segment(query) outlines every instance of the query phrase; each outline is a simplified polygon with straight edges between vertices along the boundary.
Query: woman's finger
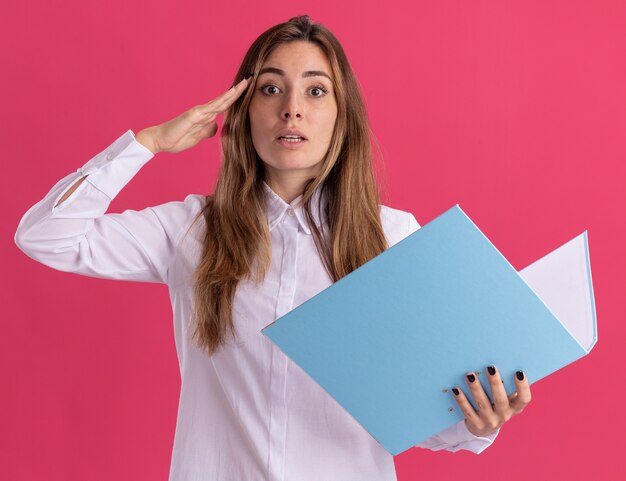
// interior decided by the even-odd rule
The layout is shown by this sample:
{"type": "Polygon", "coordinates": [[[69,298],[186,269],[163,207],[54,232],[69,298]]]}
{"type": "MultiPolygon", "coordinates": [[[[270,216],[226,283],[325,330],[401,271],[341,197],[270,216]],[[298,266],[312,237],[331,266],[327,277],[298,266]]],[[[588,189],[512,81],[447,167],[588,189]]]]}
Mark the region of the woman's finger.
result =
{"type": "Polygon", "coordinates": [[[226,110],[240,95],[245,90],[250,81],[245,78],[228,90],[206,104],[199,106],[198,110],[203,115],[208,115],[212,114],[216,115],[226,110]]]}
{"type": "Polygon", "coordinates": [[[472,424],[476,426],[481,427],[482,422],[480,418],[467,398],[464,393],[460,388],[456,387],[452,389],[452,391],[455,399],[466,419],[472,424]]]}
{"type": "Polygon", "coordinates": [[[517,371],[515,376],[516,392],[517,395],[510,401],[510,405],[514,412],[517,414],[522,411],[531,400],[531,393],[529,384],[527,379],[523,371],[517,371]]]}
{"type": "Polygon", "coordinates": [[[491,402],[484,390],[476,374],[474,373],[466,373],[466,381],[470,389],[472,396],[477,407],[477,410],[480,416],[486,419],[493,417],[493,410],[491,402]]]}
{"type": "Polygon", "coordinates": [[[495,366],[493,365],[487,367],[487,378],[489,383],[493,401],[496,413],[500,414],[501,416],[505,416],[509,411],[509,400],[499,372],[495,366]]]}

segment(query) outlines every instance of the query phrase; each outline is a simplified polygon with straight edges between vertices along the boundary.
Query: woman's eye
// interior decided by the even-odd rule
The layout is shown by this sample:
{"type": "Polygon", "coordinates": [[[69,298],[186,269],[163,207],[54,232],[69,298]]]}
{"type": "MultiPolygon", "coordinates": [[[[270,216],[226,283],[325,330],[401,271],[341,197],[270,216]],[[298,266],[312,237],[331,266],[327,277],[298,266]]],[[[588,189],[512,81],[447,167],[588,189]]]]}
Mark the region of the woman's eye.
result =
{"type": "Polygon", "coordinates": [[[320,97],[326,94],[327,93],[327,89],[323,87],[314,87],[310,89],[314,97],[320,97]],[[318,94],[314,94],[313,92],[317,92],[315,91],[319,92],[318,94]]]}
{"type": "Polygon", "coordinates": [[[276,86],[272,85],[265,85],[267,86],[263,86],[261,89],[262,92],[268,95],[272,95],[278,91],[278,89],[276,86]],[[269,89],[274,89],[276,90],[269,91],[269,89]]]}
{"type": "MultiPolygon", "coordinates": [[[[262,87],[261,86],[260,90],[263,94],[271,96],[277,94],[281,90],[274,85],[266,85],[262,87]]],[[[316,86],[309,89],[313,97],[321,97],[328,93],[328,91],[325,87],[321,86],[316,86]]]]}

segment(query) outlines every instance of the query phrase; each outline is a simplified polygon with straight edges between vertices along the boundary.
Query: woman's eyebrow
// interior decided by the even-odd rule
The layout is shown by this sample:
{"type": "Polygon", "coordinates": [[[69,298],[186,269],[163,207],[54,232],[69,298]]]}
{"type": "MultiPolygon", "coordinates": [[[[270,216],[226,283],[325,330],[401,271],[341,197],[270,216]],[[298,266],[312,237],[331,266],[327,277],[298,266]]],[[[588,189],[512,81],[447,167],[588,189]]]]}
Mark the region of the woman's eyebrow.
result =
{"type": "MultiPolygon", "coordinates": [[[[327,78],[332,81],[331,77],[327,73],[323,71],[317,70],[309,70],[311,71],[306,71],[302,73],[302,77],[304,78],[318,76],[323,76],[327,78]]],[[[265,67],[259,71],[259,76],[265,73],[273,73],[282,76],[286,76],[285,72],[281,69],[273,67],[265,67]]]]}

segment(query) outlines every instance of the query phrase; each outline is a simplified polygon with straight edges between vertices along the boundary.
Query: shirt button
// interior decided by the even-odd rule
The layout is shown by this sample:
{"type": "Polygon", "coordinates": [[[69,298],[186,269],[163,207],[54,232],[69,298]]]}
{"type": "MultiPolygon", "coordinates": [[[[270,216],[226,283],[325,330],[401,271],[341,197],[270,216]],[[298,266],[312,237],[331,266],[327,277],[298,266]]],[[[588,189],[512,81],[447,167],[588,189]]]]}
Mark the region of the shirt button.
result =
{"type": "Polygon", "coordinates": [[[106,157],[108,161],[109,160],[110,160],[114,158],[115,156],[114,152],[109,152],[106,157]]]}
{"type": "Polygon", "coordinates": [[[291,208],[289,208],[288,211],[288,215],[290,216],[294,216],[295,214],[294,210],[291,208]]]}

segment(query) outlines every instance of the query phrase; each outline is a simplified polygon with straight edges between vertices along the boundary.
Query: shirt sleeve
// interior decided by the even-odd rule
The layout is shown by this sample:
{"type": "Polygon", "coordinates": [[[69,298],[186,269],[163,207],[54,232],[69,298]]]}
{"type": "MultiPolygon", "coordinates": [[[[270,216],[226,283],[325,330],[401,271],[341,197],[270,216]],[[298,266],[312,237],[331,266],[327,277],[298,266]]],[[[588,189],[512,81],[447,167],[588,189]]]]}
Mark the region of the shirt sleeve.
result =
{"type": "Polygon", "coordinates": [[[467,428],[465,420],[461,420],[456,424],[440,432],[416,445],[416,447],[425,448],[435,451],[444,449],[448,451],[455,452],[461,450],[467,450],[479,454],[492,444],[499,433],[500,429],[488,436],[481,437],[473,435],[467,428]]]}
{"type": "Polygon", "coordinates": [[[27,211],[19,223],[15,236],[16,245],[29,257],[55,269],[100,278],[161,283],[167,283],[168,267],[173,256],[174,239],[178,231],[172,217],[180,213],[180,206],[183,202],[170,203],[138,211],[129,209],[121,213],[105,214],[112,200],[133,177],[155,154],[136,140],[133,132],[128,130],[108,147],[74,172],[61,179],[46,196],[27,211]],[[57,207],[56,204],[75,182],[86,174],[87,176],[74,192],[57,207]]]}

